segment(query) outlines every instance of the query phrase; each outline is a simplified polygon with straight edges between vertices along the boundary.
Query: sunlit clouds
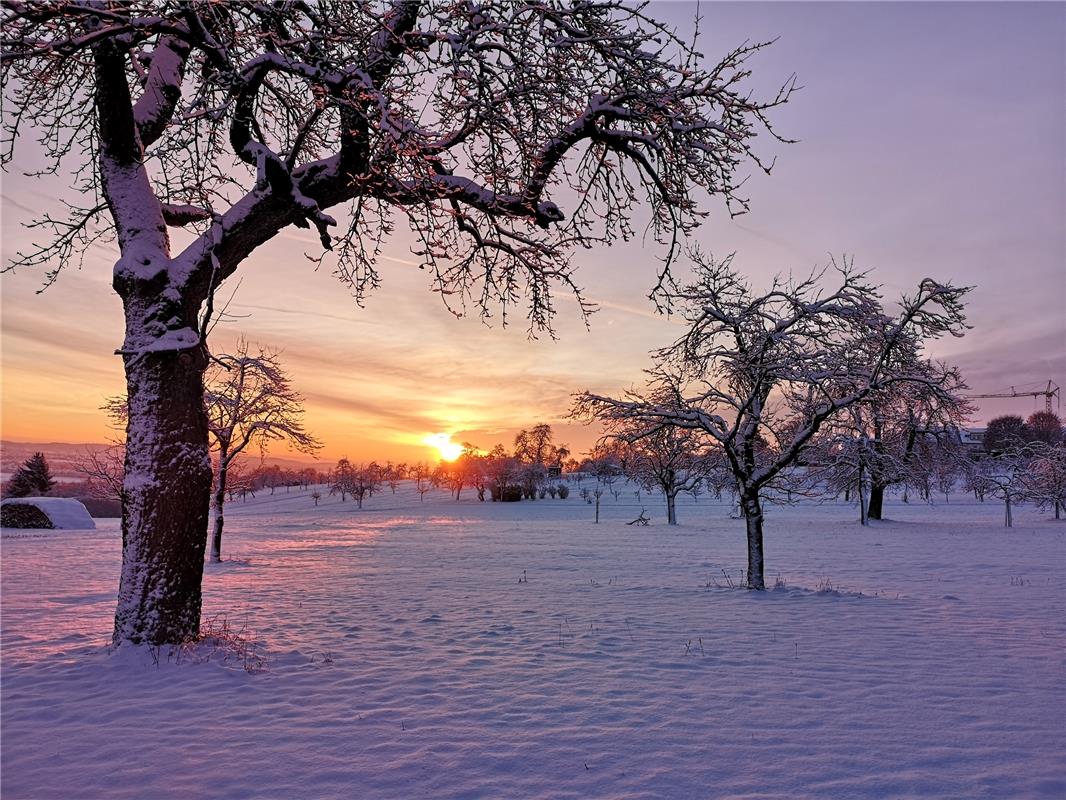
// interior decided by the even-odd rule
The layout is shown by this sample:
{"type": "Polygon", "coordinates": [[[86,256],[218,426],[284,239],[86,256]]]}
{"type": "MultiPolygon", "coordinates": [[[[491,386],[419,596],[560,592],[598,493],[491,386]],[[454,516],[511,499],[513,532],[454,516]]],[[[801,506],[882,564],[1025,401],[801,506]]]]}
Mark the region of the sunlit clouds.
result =
{"type": "Polygon", "coordinates": [[[459,457],[463,451],[463,445],[452,441],[449,434],[443,433],[436,433],[423,438],[423,443],[433,448],[438,452],[441,459],[445,461],[453,461],[459,457]]]}

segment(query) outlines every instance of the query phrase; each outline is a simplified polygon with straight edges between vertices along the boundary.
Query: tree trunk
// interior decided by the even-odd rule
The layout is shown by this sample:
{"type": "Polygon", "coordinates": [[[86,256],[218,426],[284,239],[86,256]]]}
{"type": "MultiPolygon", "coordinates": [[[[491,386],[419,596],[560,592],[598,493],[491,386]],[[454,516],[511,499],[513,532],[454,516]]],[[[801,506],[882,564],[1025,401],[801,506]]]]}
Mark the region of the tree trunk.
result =
{"type": "Polygon", "coordinates": [[[599,521],[600,501],[600,497],[599,493],[596,493],[595,500],[595,522],[597,525],[599,521]]]}
{"type": "Polygon", "coordinates": [[[1012,511],[1011,498],[1008,493],[1005,497],[1005,527],[1010,528],[1012,527],[1012,511]]]}
{"type": "Polygon", "coordinates": [[[870,488],[869,503],[867,513],[868,519],[881,520],[883,517],[883,504],[885,489],[885,485],[879,481],[872,481],[870,488]]]}
{"type": "Polygon", "coordinates": [[[217,563],[221,561],[221,545],[224,520],[223,516],[227,476],[227,467],[225,463],[226,452],[219,452],[219,473],[214,502],[214,526],[211,549],[211,561],[217,563]]]}
{"type": "Polygon", "coordinates": [[[668,516],[668,525],[677,525],[676,510],[676,494],[671,493],[667,493],[666,497],[668,516]]]}
{"type": "Polygon", "coordinates": [[[755,494],[741,496],[741,507],[746,523],[747,534],[748,554],[747,587],[751,589],[761,590],[765,589],[764,573],[763,530],[763,515],[759,495],[755,494]]]}
{"type": "MultiPolygon", "coordinates": [[[[199,348],[128,354],[124,356],[129,409],[122,514],[123,562],[112,641],[154,645],[174,644],[199,635],[202,571],[208,524],[212,470],[209,456],[207,420],[203,400],[203,372],[207,362],[205,350],[199,348]]],[[[127,342],[139,339],[129,335],[136,319],[148,316],[127,309],[127,342]]]]}

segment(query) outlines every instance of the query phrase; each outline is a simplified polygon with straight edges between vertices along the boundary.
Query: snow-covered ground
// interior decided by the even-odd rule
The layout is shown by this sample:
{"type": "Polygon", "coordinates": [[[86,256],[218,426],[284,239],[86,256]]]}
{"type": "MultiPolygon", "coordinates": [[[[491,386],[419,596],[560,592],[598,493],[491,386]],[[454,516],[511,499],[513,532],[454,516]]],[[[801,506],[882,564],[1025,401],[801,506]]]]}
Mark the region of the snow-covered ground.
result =
{"type": "Polygon", "coordinates": [[[581,497],[510,504],[452,502],[434,492],[422,504],[409,486],[368,499],[363,511],[328,497],[316,509],[307,493],[281,491],[227,509],[226,562],[205,571],[205,616],[255,633],[264,669],[246,672],[239,659],[201,653],[155,664],[150,652],[106,652],[120,559],[118,523],[103,521],[96,532],[4,532],[2,544],[2,793],[4,800],[60,798],[1010,798],[1066,796],[1066,525],[1023,507],[1012,530],[1003,529],[1000,507],[953,497],[949,505],[888,504],[892,521],[861,529],[855,508],[839,504],[771,509],[767,518],[768,577],[784,586],[761,594],[729,588],[744,565],[743,525],[710,499],[681,505],[679,528],[667,528],[657,498],[643,498],[652,526],[626,526],[641,508],[630,490],[606,500],[599,526],[581,497]]]}

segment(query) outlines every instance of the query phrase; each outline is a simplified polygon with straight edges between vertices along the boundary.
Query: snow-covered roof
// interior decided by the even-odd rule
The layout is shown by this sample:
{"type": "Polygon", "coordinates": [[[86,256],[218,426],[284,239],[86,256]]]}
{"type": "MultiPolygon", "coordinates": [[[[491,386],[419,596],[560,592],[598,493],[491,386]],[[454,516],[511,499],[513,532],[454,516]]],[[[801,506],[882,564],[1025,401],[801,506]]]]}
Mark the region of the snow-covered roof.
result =
{"type": "Polygon", "coordinates": [[[48,517],[55,529],[93,530],[97,527],[83,504],[78,500],[71,498],[42,497],[5,498],[0,505],[29,505],[37,508],[48,517]]]}

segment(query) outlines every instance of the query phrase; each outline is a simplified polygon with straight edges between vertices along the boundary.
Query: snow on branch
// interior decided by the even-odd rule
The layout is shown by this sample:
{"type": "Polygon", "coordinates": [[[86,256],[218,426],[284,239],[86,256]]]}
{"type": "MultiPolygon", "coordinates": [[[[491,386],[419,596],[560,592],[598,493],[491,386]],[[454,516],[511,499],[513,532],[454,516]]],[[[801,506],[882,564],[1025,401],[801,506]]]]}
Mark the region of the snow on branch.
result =
{"type": "Polygon", "coordinates": [[[899,314],[892,319],[883,312],[878,291],[848,260],[830,265],[840,281],[831,291],[820,288],[826,269],[802,279],[777,280],[768,292],[757,296],[733,269],[731,257],[719,262],[696,251],[691,254],[697,279],[670,296],[690,325],[686,333],[671,345],[656,351],[648,389],[619,399],[585,392],[576,398],[575,413],[613,425],[633,422],[696,429],[713,438],[722,448],[741,487],[756,493],[796,463],[822,427],[857,405],[886,392],[910,387],[912,394],[937,398],[941,404],[955,398],[963,384],[956,371],[936,366],[919,356],[922,344],[943,334],[961,335],[966,327],[962,299],[969,290],[924,280],[915,295],[903,297],[899,314]]]}

